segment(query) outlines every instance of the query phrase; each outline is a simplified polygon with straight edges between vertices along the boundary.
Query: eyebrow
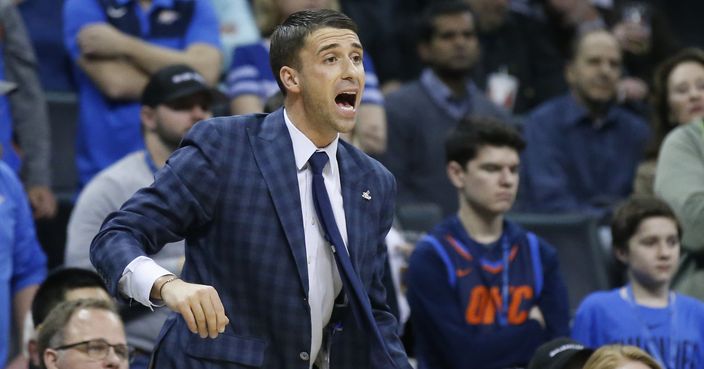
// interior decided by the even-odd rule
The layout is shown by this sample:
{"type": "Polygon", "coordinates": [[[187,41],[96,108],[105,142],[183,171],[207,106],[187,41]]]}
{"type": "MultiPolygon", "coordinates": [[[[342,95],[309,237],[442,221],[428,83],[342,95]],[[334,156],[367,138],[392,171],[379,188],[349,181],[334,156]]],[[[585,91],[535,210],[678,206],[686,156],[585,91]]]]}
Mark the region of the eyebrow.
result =
{"type": "MultiPolygon", "coordinates": [[[[319,54],[328,50],[336,48],[342,46],[338,43],[334,43],[323,46],[319,49],[317,53],[319,54]]],[[[351,47],[362,50],[363,49],[360,43],[354,42],[353,42],[351,47]]]]}

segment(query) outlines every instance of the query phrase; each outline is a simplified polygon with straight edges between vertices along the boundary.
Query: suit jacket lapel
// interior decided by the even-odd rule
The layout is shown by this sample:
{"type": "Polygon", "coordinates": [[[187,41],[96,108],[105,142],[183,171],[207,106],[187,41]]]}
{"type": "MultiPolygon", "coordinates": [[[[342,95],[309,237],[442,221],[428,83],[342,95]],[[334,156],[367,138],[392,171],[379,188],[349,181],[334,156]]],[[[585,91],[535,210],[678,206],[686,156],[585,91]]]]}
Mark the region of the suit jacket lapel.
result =
{"type": "Polygon", "coordinates": [[[360,253],[360,235],[365,231],[362,226],[362,218],[365,213],[363,209],[364,203],[362,196],[362,192],[366,190],[362,185],[361,181],[364,177],[365,173],[356,161],[354,156],[350,154],[349,149],[343,142],[339,142],[337,157],[340,173],[341,188],[345,213],[348,242],[347,247],[349,251],[351,260],[357,272],[358,268],[360,253]]]}
{"type": "Polygon", "coordinates": [[[309,288],[302,214],[299,192],[296,167],[291,140],[284,121],[283,110],[279,109],[267,116],[261,125],[249,128],[249,140],[258,166],[266,183],[298,270],[300,281],[307,298],[309,288]]]}

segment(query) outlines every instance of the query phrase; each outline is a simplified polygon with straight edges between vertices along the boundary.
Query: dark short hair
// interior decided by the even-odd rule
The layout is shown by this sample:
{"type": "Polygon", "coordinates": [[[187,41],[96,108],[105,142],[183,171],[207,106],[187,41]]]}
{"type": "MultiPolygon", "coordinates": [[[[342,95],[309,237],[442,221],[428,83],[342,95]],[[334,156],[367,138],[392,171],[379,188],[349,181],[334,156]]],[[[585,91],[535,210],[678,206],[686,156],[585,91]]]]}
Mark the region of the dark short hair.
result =
{"type": "Polygon", "coordinates": [[[429,43],[436,33],[435,20],[441,16],[453,15],[467,13],[472,14],[471,8],[463,1],[450,0],[434,1],[425,8],[420,19],[418,30],[418,43],[429,43]]]}
{"type": "Polygon", "coordinates": [[[659,149],[667,134],[680,123],[685,122],[670,122],[670,113],[668,83],[669,78],[674,69],[681,64],[687,62],[694,62],[704,67],[704,50],[697,48],[686,48],[659,64],[654,73],[652,103],[653,108],[652,127],[654,134],[646,155],[651,158],[657,157],[659,149]]]}
{"type": "MultiPolygon", "coordinates": [[[[612,32],[606,29],[593,29],[576,35],[571,41],[569,45],[568,63],[573,63],[576,59],[580,51],[580,49],[585,39],[592,35],[602,33],[610,35],[615,38],[612,32]]],[[[619,47],[619,53],[623,53],[619,47]]]]}
{"type": "Polygon", "coordinates": [[[445,143],[446,163],[453,161],[458,163],[464,167],[466,163],[475,158],[479,149],[485,146],[509,147],[520,153],[525,147],[525,142],[518,131],[511,126],[496,119],[488,117],[467,117],[461,121],[458,125],[448,136],[445,143]]]}
{"type": "Polygon", "coordinates": [[[109,295],[104,283],[98,274],[91,270],[71,267],[58,269],[51,272],[43,283],[39,287],[33,300],[31,309],[33,322],[35,327],[42,323],[51,310],[57,305],[65,300],[66,293],[72,290],[80,288],[101,288],[109,295]]]}
{"type": "Polygon", "coordinates": [[[675,222],[678,232],[678,236],[681,236],[681,226],[675,214],[668,204],[662,200],[653,196],[647,195],[633,195],[618,206],[615,211],[611,223],[612,243],[615,250],[628,251],[628,242],[635,233],[640,225],[645,219],[653,217],[663,217],[671,219],[675,222]]]}
{"type": "MultiPolygon", "coordinates": [[[[80,300],[64,301],[53,308],[39,328],[37,342],[41,368],[47,369],[43,359],[43,353],[48,348],[57,347],[65,344],[64,339],[64,329],[67,325],[72,317],[77,311],[85,309],[88,310],[104,310],[113,313],[119,318],[119,314],[114,305],[108,301],[95,299],[78,299],[80,300]]],[[[101,322],[94,322],[98,324],[101,322]]]]}
{"type": "Polygon", "coordinates": [[[286,90],[280,78],[279,73],[280,69],[284,66],[299,67],[299,52],[304,47],[306,38],[315,31],[322,28],[328,27],[340,29],[347,29],[357,33],[357,26],[351,19],[342,13],[334,10],[326,9],[318,10],[304,10],[292,14],[279,26],[274,31],[271,38],[270,55],[270,62],[273,74],[282,93],[286,96],[286,90]]]}

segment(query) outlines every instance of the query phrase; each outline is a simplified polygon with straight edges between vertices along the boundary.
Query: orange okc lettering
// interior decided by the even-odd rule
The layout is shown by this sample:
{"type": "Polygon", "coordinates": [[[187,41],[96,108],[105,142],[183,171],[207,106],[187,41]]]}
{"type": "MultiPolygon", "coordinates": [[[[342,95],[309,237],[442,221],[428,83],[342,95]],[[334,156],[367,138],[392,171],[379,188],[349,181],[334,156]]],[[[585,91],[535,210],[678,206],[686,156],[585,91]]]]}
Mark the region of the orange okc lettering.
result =
{"type": "MultiPolygon", "coordinates": [[[[497,307],[502,306],[502,299],[500,289],[496,286],[489,288],[483,286],[475,286],[470,293],[469,302],[465,314],[465,318],[466,322],[472,325],[493,325],[496,319],[497,307]]],[[[524,323],[528,316],[527,310],[521,310],[522,302],[533,298],[533,290],[531,286],[524,285],[522,286],[511,287],[509,291],[510,295],[509,299],[510,303],[508,313],[508,323],[512,325],[518,325],[524,323]]]]}

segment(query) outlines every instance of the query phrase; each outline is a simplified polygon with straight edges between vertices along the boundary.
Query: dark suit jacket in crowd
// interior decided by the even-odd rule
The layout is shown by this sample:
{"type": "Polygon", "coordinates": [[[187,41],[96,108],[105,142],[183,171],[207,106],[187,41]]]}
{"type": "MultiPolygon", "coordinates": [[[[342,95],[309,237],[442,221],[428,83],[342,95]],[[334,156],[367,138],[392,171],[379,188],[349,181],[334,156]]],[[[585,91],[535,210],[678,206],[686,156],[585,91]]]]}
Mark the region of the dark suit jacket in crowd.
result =
{"type": "MultiPolygon", "coordinates": [[[[165,243],[186,237],[186,259],[182,275],[185,281],[213,286],[218,292],[230,322],[225,331],[215,339],[203,339],[189,332],[181,316],[173,313],[163,328],[156,349],[155,368],[289,368],[308,369],[311,332],[306,254],[296,168],[291,140],[283,118],[283,110],[271,114],[218,118],[198,123],[190,132],[162,170],[158,172],[153,185],[136,193],[121,209],[108,218],[91,246],[91,258],[113,294],[118,294],[118,281],[126,265],[136,257],[157,252],[165,243]]],[[[411,368],[396,333],[397,322],[389,312],[382,283],[386,250],[384,239],[391,225],[394,207],[395,181],[386,168],[341,140],[337,152],[351,260],[367,291],[376,321],[399,368],[411,368]],[[368,191],[371,196],[369,201],[361,195],[368,191]]],[[[368,339],[348,313],[343,315],[343,329],[332,336],[331,368],[386,368],[385,364],[370,362],[368,339]]]]}

